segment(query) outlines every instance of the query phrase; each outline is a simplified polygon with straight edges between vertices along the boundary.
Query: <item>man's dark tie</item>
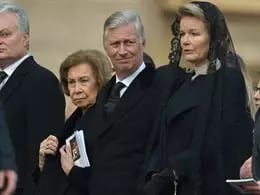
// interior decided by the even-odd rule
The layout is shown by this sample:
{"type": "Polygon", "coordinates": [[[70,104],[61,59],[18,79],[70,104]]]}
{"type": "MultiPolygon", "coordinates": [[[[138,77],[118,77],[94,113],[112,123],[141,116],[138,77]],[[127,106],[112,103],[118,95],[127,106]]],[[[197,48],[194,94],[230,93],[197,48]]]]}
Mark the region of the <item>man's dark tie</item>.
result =
{"type": "Polygon", "coordinates": [[[8,76],[4,71],[0,71],[0,82],[1,84],[3,80],[8,76]]]}
{"type": "Polygon", "coordinates": [[[120,93],[121,89],[122,89],[126,86],[121,82],[117,82],[112,88],[110,94],[109,98],[108,98],[107,102],[104,107],[107,114],[111,114],[113,112],[116,105],[118,103],[120,99],[120,93]]]}

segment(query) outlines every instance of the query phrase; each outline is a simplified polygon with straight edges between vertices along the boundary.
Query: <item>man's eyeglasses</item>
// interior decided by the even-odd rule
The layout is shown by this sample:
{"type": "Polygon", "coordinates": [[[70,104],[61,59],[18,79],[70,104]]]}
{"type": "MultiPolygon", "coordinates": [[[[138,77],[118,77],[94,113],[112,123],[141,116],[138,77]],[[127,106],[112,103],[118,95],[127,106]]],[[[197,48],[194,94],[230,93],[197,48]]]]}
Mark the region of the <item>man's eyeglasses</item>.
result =
{"type": "Polygon", "coordinates": [[[254,92],[260,92],[260,87],[255,87],[253,88],[254,92]]]}

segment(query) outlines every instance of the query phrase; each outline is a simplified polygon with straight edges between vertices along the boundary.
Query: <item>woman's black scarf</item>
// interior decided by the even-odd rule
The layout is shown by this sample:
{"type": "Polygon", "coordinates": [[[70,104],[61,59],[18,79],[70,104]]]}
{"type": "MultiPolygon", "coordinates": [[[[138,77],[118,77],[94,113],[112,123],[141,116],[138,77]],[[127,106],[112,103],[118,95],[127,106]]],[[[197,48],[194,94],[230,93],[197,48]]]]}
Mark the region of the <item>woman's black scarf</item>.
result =
{"type": "MultiPolygon", "coordinates": [[[[239,70],[241,65],[238,56],[235,51],[231,37],[223,15],[219,9],[213,4],[206,2],[195,1],[191,4],[194,4],[200,8],[204,14],[205,19],[209,26],[210,44],[208,56],[209,63],[208,74],[219,72],[215,77],[212,86],[210,98],[208,100],[206,109],[203,109],[210,115],[215,117],[209,117],[205,121],[205,127],[198,132],[195,138],[201,141],[194,147],[197,147],[198,157],[193,163],[202,166],[201,157],[203,154],[203,143],[206,136],[213,136],[213,139],[216,144],[214,151],[216,160],[217,160],[215,169],[217,174],[215,180],[218,183],[215,183],[217,190],[216,194],[225,194],[225,189],[223,181],[225,180],[223,161],[224,161],[222,153],[223,149],[222,142],[222,117],[223,89],[225,84],[223,78],[226,67],[233,68],[239,70]],[[221,64],[220,70],[217,70],[216,63],[218,59],[221,64]]],[[[169,64],[176,66],[180,66],[181,57],[180,34],[180,24],[181,16],[176,15],[174,23],[172,25],[172,30],[173,38],[171,41],[171,50],[169,56],[169,64]]],[[[201,179],[199,175],[197,175],[197,179],[201,179]]],[[[162,163],[167,165],[167,162],[162,163]]]]}

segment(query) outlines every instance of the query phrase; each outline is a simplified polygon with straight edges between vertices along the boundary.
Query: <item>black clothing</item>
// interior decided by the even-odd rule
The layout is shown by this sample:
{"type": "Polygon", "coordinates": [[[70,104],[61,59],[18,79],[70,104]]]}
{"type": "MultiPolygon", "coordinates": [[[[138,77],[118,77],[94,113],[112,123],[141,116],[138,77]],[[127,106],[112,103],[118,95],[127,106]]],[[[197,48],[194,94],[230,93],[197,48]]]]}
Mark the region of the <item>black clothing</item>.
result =
{"type": "Polygon", "coordinates": [[[2,105],[0,102],[0,170],[12,170],[16,171],[15,155],[9,133],[9,130],[7,126],[3,110],[2,105]]]}
{"type": "Polygon", "coordinates": [[[253,176],[258,182],[260,179],[260,111],[259,108],[255,118],[255,123],[253,139],[254,143],[253,149],[253,153],[252,158],[253,156],[252,163],[252,168],[253,176]]]}
{"type": "MultiPolygon", "coordinates": [[[[155,172],[159,172],[167,168],[176,172],[178,180],[177,195],[190,195],[194,194],[209,195],[234,195],[239,193],[225,183],[225,180],[231,178],[239,178],[239,170],[244,160],[250,156],[252,143],[251,138],[252,128],[253,122],[248,112],[245,83],[241,70],[242,62],[236,53],[223,15],[215,5],[209,2],[191,1],[192,6],[197,6],[202,11],[203,19],[199,18],[204,22],[209,33],[210,38],[208,56],[205,60],[208,64],[206,75],[201,75],[197,72],[195,79],[191,79],[191,75],[187,74],[187,80],[177,91],[170,88],[167,103],[161,111],[156,124],[155,128],[159,129],[159,139],[154,139],[154,145],[158,142],[157,147],[153,147],[151,156],[148,155],[147,172],[148,176],[155,172]]],[[[171,51],[169,55],[170,65],[180,67],[180,62],[182,50],[180,43],[182,37],[180,30],[180,22],[184,16],[192,16],[184,11],[187,7],[182,7],[177,15],[172,27],[173,38],[171,44],[171,51]]],[[[155,186],[151,187],[156,188],[156,184],[151,176],[151,181],[155,186]]],[[[163,194],[159,192],[157,194],[167,195],[167,190],[163,194]]],[[[163,187],[159,183],[158,188],[163,187]]],[[[167,74],[162,72],[162,75],[167,74]]]]}
{"type": "Polygon", "coordinates": [[[148,166],[147,172],[154,172],[169,167],[177,172],[178,178],[178,182],[177,195],[200,194],[206,195],[211,194],[224,195],[239,194],[224,182],[226,178],[239,178],[239,170],[244,160],[250,155],[252,143],[251,138],[252,121],[249,115],[246,111],[245,102],[245,89],[242,74],[237,70],[229,68],[223,68],[215,73],[207,75],[200,75],[193,81],[189,79],[170,98],[162,113],[158,127],[161,134],[158,148],[155,149],[148,166]]]}
{"type": "MultiPolygon", "coordinates": [[[[168,85],[168,82],[165,80],[159,84],[154,70],[150,67],[146,67],[133,81],[127,89],[116,106],[114,111],[110,116],[106,116],[104,106],[110,93],[110,90],[116,81],[114,76],[100,92],[97,98],[96,105],[84,115],[82,121],[85,122],[84,128],[86,133],[87,150],[91,161],[91,165],[89,169],[90,178],[86,178],[87,174],[77,171],[78,166],[71,172],[70,177],[77,178],[85,182],[88,186],[90,195],[137,195],[142,186],[141,176],[143,176],[143,169],[146,152],[153,134],[152,127],[165,92],[164,84],[168,85]]],[[[172,68],[165,67],[172,76],[171,80],[175,83],[172,88],[179,86],[181,79],[177,73],[181,69],[172,67],[172,68]]],[[[78,182],[78,188],[75,184],[76,189],[80,189],[80,182],[78,182]]]]}
{"type": "MultiPolygon", "coordinates": [[[[34,177],[35,175],[35,180],[38,186],[37,191],[37,195],[64,195],[66,194],[71,195],[75,195],[86,194],[87,190],[83,186],[83,191],[73,187],[74,179],[70,180],[70,176],[66,176],[62,169],[60,161],[60,155],[58,150],[57,155],[53,156],[50,155],[46,157],[45,165],[41,174],[39,171],[39,169],[35,170],[34,177]]],[[[59,138],[59,144],[58,148],[59,148],[65,144],[65,140],[71,135],[72,135],[75,130],[81,130],[80,125],[81,119],[83,114],[81,109],[77,108],[66,121],[63,128],[62,134],[59,138]]],[[[83,172],[89,169],[84,169],[76,167],[83,172]]],[[[75,165],[70,172],[72,173],[75,168],[75,165]]],[[[77,177],[75,183],[77,185],[77,177]]],[[[85,182],[84,180],[80,182],[85,182]]]]}
{"type": "Polygon", "coordinates": [[[31,173],[38,164],[38,154],[40,142],[50,134],[59,135],[61,128],[64,123],[65,100],[58,80],[53,73],[37,64],[32,57],[28,57],[16,69],[0,91],[0,98],[3,103],[4,111],[6,115],[7,124],[10,131],[10,137],[14,147],[18,169],[18,183],[16,195],[33,195],[35,192],[35,187],[31,173]]]}
{"type": "Polygon", "coordinates": [[[3,80],[8,76],[4,71],[0,71],[0,82],[1,84],[3,80]]]}
{"type": "MultiPolygon", "coordinates": [[[[71,121],[78,121],[76,125],[77,129],[84,129],[86,148],[90,162],[90,168],[82,168],[74,166],[68,176],[65,176],[60,167],[59,157],[54,158],[46,162],[39,186],[40,190],[39,195],[86,195],[90,194],[97,195],[101,194],[116,195],[133,195],[138,194],[143,184],[142,177],[144,174],[144,161],[148,153],[153,147],[150,148],[152,140],[158,135],[157,130],[152,128],[155,121],[155,117],[158,113],[158,109],[163,106],[170,89],[173,91],[179,87],[183,80],[184,72],[179,67],[169,66],[164,66],[155,72],[151,67],[146,67],[133,81],[123,95],[115,108],[114,112],[108,116],[105,113],[104,105],[106,104],[111,89],[115,82],[115,77],[113,77],[98,95],[97,100],[95,105],[86,111],[79,121],[77,117],[71,121]],[[165,74],[161,75],[162,69],[165,74]]],[[[76,127],[72,126],[67,127],[66,136],[68,137],[76,127]]],[[[70,116],[66,123],[72,120],[70,116]]]]}
{"type": "Polygon", "coordinates": [[[121,98],[114,111],[110,116],[106,117],[104,110],[104,105],[106,102],[111,88],[115,82],[115,76],[110,81],[100,93],[95,106],[95,116],[87,118],[93,122],[88,124],[87,129],[90,129],[96,133],[97,140],[92,155],[91,175],[88,184],[90,195],[101,195],[105,194],[110,195],[134,195],[138,194],[138,183],[144,161],[145,153],[150,134],[151,129],[157,107],[156,98],[157,96],[151,89],[155,73],[153,69],[146,67],[134,80],[130,85],[121,98]]]}
{"type": "Polygon", "coordinates": [[[122,89],[126,86],[121,82],[117,82],[112,88],[106,104],[104,105],[105,107],[105,111],[107,114],[111,114],[114,110],[116,105],[120,100],[120,93],[121,89],[122,89]]]}

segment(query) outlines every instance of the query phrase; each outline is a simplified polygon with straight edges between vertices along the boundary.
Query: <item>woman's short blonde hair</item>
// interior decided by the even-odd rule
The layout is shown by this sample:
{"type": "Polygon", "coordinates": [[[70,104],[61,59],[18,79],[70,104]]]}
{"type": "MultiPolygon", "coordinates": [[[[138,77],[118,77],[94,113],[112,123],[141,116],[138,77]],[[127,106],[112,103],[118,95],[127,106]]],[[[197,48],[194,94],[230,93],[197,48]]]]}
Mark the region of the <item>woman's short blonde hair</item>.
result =
{"type": "Polygon", "coordinates": [[[75,52],[70,55],[62,62],[59,70],[60,78],[61,85],[66,95],[69,95],[68,84],[68,72],[71,67],[74,67],[81,64],[87,64],[91,67],[98,85],[98,88],[101,89],[111,77],[112,73],[112,66],[107,56],[100,51],[96,50],[80,50],[75,52]]]}

